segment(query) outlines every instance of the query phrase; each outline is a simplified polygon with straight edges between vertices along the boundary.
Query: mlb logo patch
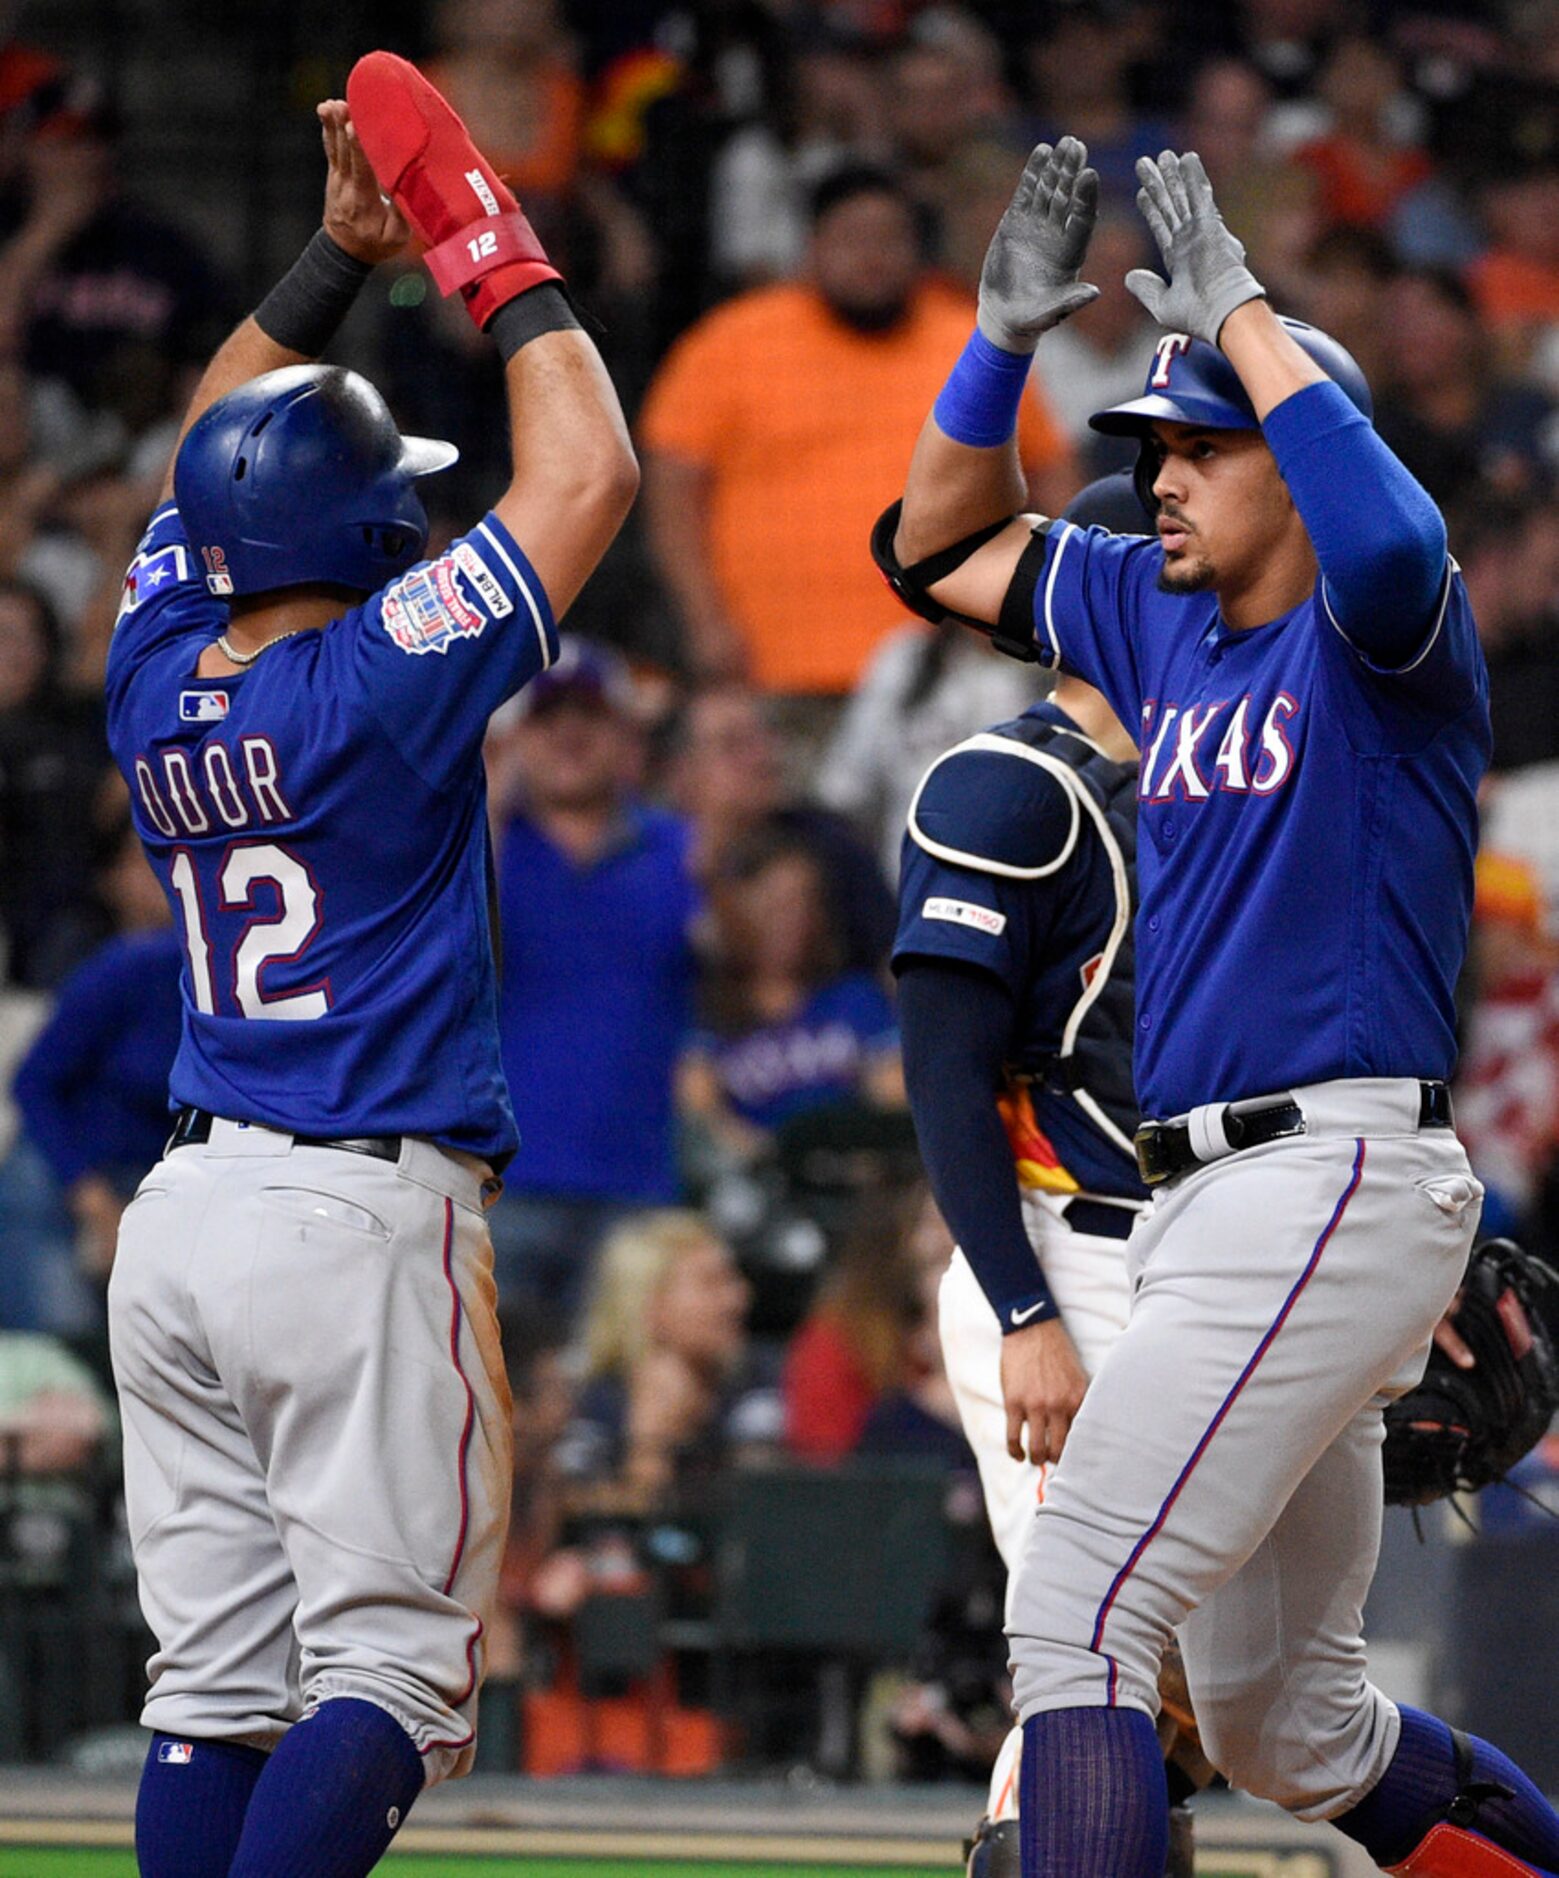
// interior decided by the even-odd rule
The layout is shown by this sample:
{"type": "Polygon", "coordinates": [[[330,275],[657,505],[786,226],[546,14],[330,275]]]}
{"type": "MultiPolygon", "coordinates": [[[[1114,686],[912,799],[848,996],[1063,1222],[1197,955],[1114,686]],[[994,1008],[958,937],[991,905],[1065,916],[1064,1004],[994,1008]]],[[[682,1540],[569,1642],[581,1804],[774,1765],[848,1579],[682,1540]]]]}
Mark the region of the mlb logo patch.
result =
{"type": "Polygon", "coordinates": [[[193,1744],[185,1741],[163,1741],[158,1744],[157,1760],[161,1764],[188,1764],[193,1758],[193,1744]]]}
{"type": "Polygon", "coordinates": [[[179,715],[182,722],[191,723],[206,723],[220,721],[227,716],[229,708],[229,696],[225,691],[185,690],[180,693],[179,715]]]}

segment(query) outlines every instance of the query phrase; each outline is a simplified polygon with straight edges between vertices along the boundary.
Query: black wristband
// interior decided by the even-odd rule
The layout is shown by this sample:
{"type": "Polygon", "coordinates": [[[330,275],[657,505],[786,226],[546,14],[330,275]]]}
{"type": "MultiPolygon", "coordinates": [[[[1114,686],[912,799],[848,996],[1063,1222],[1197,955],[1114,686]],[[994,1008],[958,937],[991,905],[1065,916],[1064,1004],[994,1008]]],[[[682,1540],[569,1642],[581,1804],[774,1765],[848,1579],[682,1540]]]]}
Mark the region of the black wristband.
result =
{"type": "Polygon", "coordinates": [[[494,314],[487,327],[506,363],[529,342],[547,332],[582,329],[565,292],[554,282],[543,282],[507,302],[494,314]]]}
{"type": "Polygon", "coordinates": [[[374,268],[349,254],[322,228],[318,230],[286,275],[275,285],[253,314],[257,324],[277,345],[316,359],[329,344],[374,268]]]}

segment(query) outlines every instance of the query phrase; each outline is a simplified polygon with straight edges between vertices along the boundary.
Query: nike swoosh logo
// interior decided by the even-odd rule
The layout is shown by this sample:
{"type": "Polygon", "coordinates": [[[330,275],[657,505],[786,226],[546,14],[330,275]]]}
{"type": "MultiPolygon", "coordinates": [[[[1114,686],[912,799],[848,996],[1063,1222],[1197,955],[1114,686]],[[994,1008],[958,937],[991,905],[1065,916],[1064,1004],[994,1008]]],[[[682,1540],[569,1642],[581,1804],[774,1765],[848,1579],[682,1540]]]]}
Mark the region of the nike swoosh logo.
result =
{"type": "Polygon", "coordinates": [[[1042,1301],[1021,1311],[1014,1309],[1010,1312],[1010,1322],[1013,1327],[1021,1327],[1037,1314],[1046,1308],[1045,1303],[1042,1301]]]}

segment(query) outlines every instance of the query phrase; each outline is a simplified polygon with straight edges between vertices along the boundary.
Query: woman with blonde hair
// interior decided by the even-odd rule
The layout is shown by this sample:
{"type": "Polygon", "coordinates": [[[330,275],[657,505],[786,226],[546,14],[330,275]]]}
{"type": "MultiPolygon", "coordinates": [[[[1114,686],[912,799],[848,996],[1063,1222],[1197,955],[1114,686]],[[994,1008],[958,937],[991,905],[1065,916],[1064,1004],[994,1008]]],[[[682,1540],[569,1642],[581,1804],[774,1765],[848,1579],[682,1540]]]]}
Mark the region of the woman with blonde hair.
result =
{"type": "Polygon", "coordinates": [[[625,1219],[603,1242],[583,1329],[584,1379],[578,1414],[566,1442],[566,1466],[578,1478],[614,1479],[652,1497],[719,1462],[731,1443],[765,1435],[757,1392],[743,1385],[748,1352],[746,1318],[752,1292],[724,1242],[702,1216],[690,1210],[658,1208],[625,1219]]]}

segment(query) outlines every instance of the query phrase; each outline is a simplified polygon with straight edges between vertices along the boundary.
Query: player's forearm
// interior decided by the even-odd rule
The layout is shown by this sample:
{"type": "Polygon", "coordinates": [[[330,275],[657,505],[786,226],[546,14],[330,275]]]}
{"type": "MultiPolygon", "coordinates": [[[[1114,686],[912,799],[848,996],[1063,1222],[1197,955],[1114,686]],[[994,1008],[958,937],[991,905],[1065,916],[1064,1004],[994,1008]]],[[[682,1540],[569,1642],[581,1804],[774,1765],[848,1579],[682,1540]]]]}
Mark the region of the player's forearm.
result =
{"type": "Polygon", "coordinates": [[[907,476],[895,550],[903,565],[912,565],[993,522],[1025,509],[1027,491],[1014,434],[1001,444],[984,447],[971,446],[947,436],[934,414],[928,416],[915,446],[907,476]]]}
{"type": "Polygon", "coordinates": [[[921,1155],[939,1208],[1005,1331],[1054,1316],[1057,1311],[1025,1229],[1012,1152],[996,1106],[1012,1019],[1011,999],[996,978],[951,964],[915,958],[903,970],[898,988],[905,1079],[921,1155]]]}
{"type": "MultiPolygon", "coordinates": [[[[638,467],[616,392],[595,345],[578,326],[541,332],[510,355],[505,368],[513,467],[510,485],[494,509],[529,554],[557,616],[569,606],[618,531],[638,489],[638,467]]],[[[542,287],[533,292],[562,296],[556,288],[542,287]]]]}

